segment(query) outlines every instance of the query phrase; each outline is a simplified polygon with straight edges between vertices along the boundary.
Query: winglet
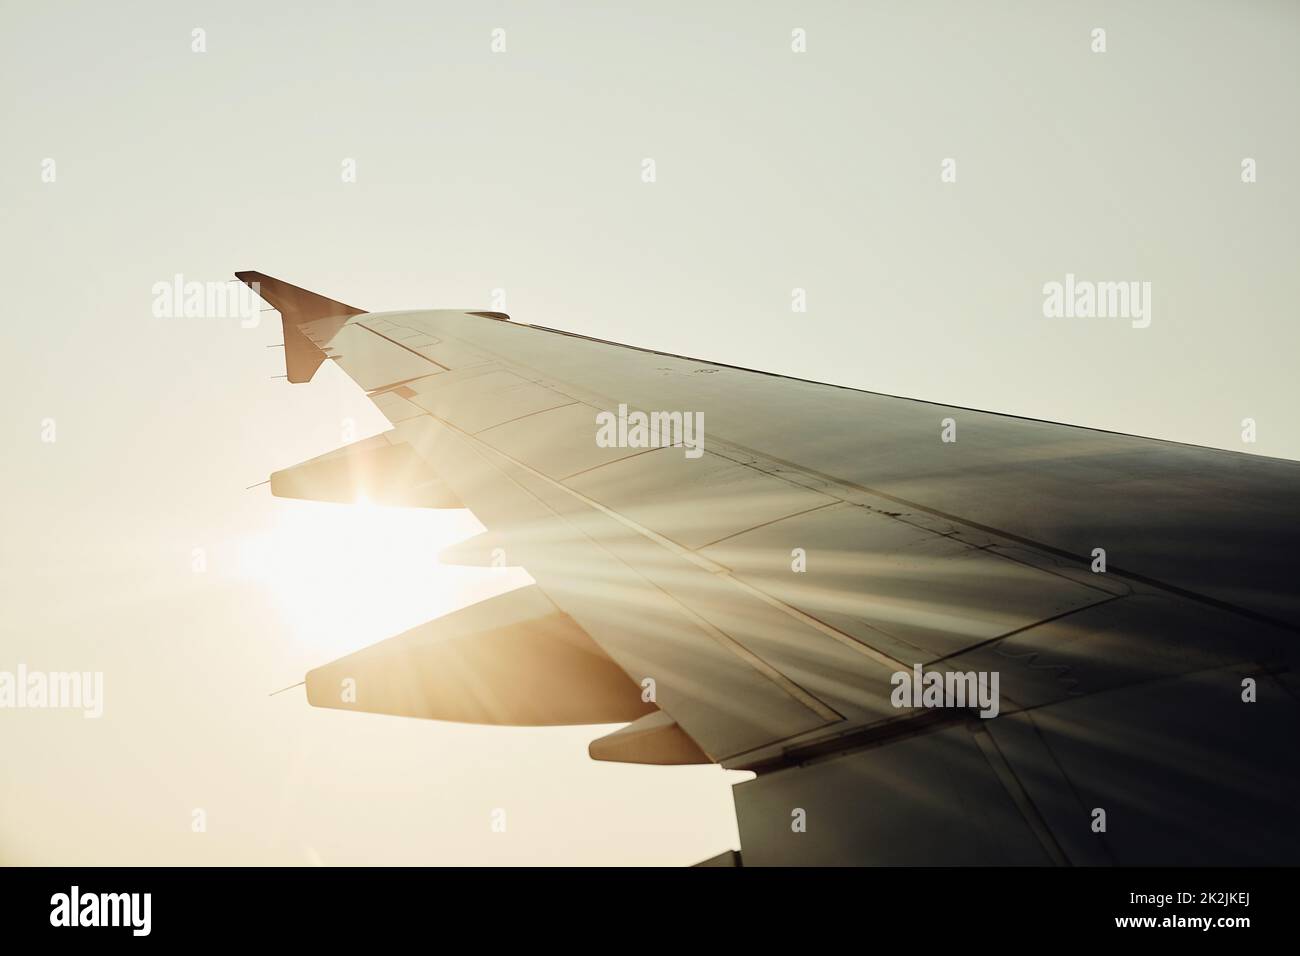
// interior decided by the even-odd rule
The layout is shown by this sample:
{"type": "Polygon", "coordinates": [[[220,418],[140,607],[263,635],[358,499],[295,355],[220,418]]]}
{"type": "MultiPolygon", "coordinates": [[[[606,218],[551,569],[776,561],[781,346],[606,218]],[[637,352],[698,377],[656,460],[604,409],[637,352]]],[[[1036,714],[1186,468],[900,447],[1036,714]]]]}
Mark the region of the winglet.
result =
{"type": "Polygon", "coordinates": [[[236,278],[248,285],[281,314],[283,328],[287,377],[290,383],[308,382],[327,356],[301,328],[304,324],[323,321],[329,328],[320,330],[323,334],[316,337],[327,340],[354,315],[365,314],[365,310],[359,309],[255,271],[241,271],[235,273],[236,278]]]}
{"type": "Polygon", "coordinates": [[[298,325],[315,320],[364,314],[366,310],[353,307],[256,271],[241,271],[235,273],[236,278],[253,288],[258,294],[280,312],[284,319],[298,325]]]}

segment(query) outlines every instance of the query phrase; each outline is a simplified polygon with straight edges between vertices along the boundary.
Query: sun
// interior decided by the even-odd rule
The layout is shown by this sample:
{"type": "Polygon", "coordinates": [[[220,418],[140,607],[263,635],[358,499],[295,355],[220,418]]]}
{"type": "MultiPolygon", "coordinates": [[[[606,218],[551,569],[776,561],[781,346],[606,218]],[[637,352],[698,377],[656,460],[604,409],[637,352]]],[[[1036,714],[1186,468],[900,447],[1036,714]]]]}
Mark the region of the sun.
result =
{"type": "Polygon", "coordinates": [[[298,659],[304,667],[317,666],[397,634],[470,603],[532,582],[521,569],[464,568],[440,564],[438,553],[446,547],[484,530],[469,511],[381,506],[362,496],[353,505],[273,498],[273,520],[266,532],[240,542],[240,575],[256,580],[270,595],[298,659]]]}

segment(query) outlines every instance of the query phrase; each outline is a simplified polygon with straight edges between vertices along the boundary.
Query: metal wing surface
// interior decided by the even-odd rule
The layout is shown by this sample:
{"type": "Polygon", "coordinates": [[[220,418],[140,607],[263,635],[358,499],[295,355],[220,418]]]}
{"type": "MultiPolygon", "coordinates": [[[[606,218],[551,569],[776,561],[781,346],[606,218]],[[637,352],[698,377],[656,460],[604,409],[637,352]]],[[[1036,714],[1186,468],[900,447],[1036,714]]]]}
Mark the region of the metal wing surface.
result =
{"type": "Polygon", "coordinates": [[[306,381],[326,357],[335,360],[393,423],[389,432],[272,475],[275,495],[471,509],[488,531],[443,555],[448,563],[523,566],[537,583],[441,618],[308,673],[307,695],[313,705],[476,723],[537,724],[629,723],[590,745],[592,758],[658,764],[713,762],[758,774],[734,789],[742,851],[713,862],[755,864],[1095,864],[1295,862],[1300,856],[1297,682],[1293,662],[1300,610],[1292,560],[1300,547],[1300,464],[856,391],[605,342],[472,311],[364,312],[256,273],[238,273],[282,312],[290,381],[306,381]],[[964,674],[997,674],[998,714],[980,717],[980,707],[896,706],[895,689],[919,668],[959,687],[964,674]],[[598,440],[603,422],[635,422],[637,412],[703,420],[698,442],[654,447],[598,440]]]}

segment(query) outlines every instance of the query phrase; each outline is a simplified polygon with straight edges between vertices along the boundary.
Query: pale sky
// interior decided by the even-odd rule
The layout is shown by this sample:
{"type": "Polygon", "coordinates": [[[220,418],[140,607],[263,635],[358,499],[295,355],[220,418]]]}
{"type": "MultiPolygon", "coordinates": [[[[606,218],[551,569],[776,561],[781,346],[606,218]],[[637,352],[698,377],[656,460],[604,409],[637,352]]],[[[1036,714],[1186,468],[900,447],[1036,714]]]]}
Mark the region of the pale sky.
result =
{"type": "Polygon", "coordinates": [[[299,690],[267,697],[314,666],[511,585],[498,575],[439,567],[436,550],[477,527],[466,513],[385,514],[272,498],[260,483],[274,470],[338,447],[345,418],[362,438],[387,426],[361,392],[329,363],[309,386],[285,383],[276,316],[249,330],[228,319],[155,319],[151,287],[178,274],[203,282],[253,268],[365,309],[490,308],[494,288],[518,320],[687,355],[899,395],[1274,456],[1299,458],[1295,267],[1300,258],[1300,137],[1293,115],[1300,82],[1300,9],[1291,3],[1017,3],[291,4],[237,3],[29,4],[0,0],[1,248],[7,298],[3,422],[0,669],[103,670],[106,714],[0,710],[0,863],[691,863],[737,845],[727,773],[715,767],[631,767],[590,762],[585,743],[611,728],[523,730],[460,726],[308,708],[299,690]],[[1152,324],[1043,317],[1041,287],[1065,277],[1152,283],[1152,324]],[[506,834],[488,826],[495,808],[507,810],[506,834]],[[1246,417],[1257,421],[1257,443],[1240,441],[1246,417]],[[806,290],[807,312],[791,312],[793,289],[806,290]],[[1257,182],[1241,182],[1244,158],[1255,159],[1257,182]],[[807,53],[791,51],[794,29],[806,30],[807,53]],[[1091,52],[1096,27],[1106,29],[1106,53],[1091,52]],[[206,30],[206,53],[192,52],[194,28],[206,30]],[[194,809],[206,812],[207,833],[191,831],[194,809]]]}

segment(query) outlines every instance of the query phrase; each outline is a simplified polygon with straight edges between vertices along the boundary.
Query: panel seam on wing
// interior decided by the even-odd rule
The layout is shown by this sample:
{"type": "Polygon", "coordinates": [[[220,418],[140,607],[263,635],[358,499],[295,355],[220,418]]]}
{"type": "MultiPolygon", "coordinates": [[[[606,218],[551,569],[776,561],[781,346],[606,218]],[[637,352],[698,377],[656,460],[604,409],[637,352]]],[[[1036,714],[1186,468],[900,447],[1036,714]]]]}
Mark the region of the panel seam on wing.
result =
{"type": "MultiPolygon", "coordinates": [[[[650,586],[661,593],[718,643],[782,689],[786,693],[825,721],[839,721],[845,718],[727,633],[706,620],[676,597],[613,554],[579,528],[574,529],[598,548],[629,568],[650,586]]],[[[480,454],[487,451],[511,463],[538,479],[613,519],[680,557],[684,557],[707,571],[724,577],[748,590],[723,567],[628,519],[624,516],[592,500],[507,454],[486,444],[471,434],[430,412],[430,417],[471,443],[480,454]]],[[[571,525],[568,519],[511,476],[502,472],[510,481],[545,507],[558,519],[571,525]]],[[[782,604],[777,607],[793,611],[782,604]]],[[[854,641],[860,650],[864,646],[854,641]]]]}

